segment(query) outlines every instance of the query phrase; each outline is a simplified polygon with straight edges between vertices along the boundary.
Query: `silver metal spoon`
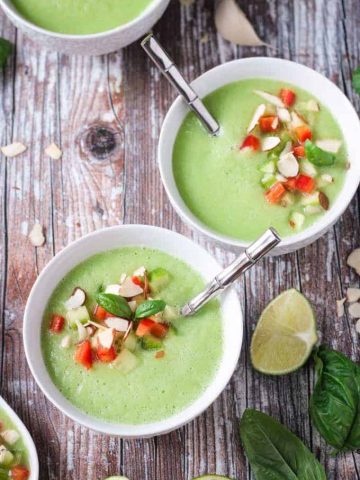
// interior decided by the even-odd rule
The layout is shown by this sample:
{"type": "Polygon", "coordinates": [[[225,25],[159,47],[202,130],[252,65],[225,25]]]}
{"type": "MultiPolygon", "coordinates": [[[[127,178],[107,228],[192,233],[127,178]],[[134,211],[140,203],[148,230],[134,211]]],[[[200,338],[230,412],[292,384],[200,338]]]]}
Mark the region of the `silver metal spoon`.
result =
{"type": "Polygon", "coordinates": [[[204,291],[200,293],[189,302],[181,308],[180,313],[183,316],[190,316],[195,313],[211,299],[218,295],[235,282],[241,274],[250,268],[275,247],[279,244],[281,240],[275,229],[270,228],[258,239],[253,243],[232,263],[215,277],[206,287],[204,291]]]}
{"type": "Polygon", "coordinates": [[[142,47],[158,68],[175,88],[184,99],[188,105],[195,113],[207,129],[212,135],[216,135],[220,132],[220,127],[218,123],[207,109],[202,101],[190,85],[185,79],[173,61],[161,45],[151,33],[141,42],[142,47]]]}

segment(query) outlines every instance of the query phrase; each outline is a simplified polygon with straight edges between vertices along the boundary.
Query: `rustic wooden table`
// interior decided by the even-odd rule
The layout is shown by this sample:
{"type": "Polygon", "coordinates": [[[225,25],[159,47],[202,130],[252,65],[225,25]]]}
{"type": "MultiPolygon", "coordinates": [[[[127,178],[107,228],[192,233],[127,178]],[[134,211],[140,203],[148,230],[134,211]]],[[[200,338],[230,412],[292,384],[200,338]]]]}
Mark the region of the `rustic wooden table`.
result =
{"type": "MultiPolygon", "coordinates": [[[[232,380],[220,398],[200,417],[188,425],[168,435],[148,440],[125,441],[94,433],[70,421],[48,402],[35,383],[26,364],[21,335],[23,310],[30,290],[38,274],[54,254],[76,238],[99,228],[122,223],[147,223],[172,229],[192,237],[206,247],[224,264],[234,257],[189,231],[173,211],[162,188],[156,162],[156,148],[162,120],[175,95],[173,91],[146,58],[138,44],[107,56],[95,58],[73,58],[38,49],[0,14],[0,34],[16,43],[16,51],[4,73],[0,73],[0,145],[18,140],[29,146],[28,153],[14,159],[0,158],[1,195],[0,200],[0,311],[1,315],[0,344],[1,393],[20,415],[33,435],[40,458],[40,479],[97,480],[121,472],[133,480],[186,480],[206,472],[215,472],[243,480],[251,476],[238,436],[239,417],[247,406],[258,408],[278,418],[305,441],[325,465],[329,479],[349,480],[360,479],[360,455],[355,453],[333,457],[310,423],[308,413],[309,394],[315,381],[311,363],[295,374],[272,379],[257,373],[250,367],[249,342],[259,314],[269,300],[286,288],[299,287],[315,305],[322,340],[359,360],[359,339],[352,319],[347,316],[338,320],[335,313],[335,300],[342,297],[347,285],[358,285],[360,279],[346,267],[346,256],[359,242],[359,210],[357,198],[332,230],[319,241],[296,253],[264,261],[245,276],[237,287],[245,314],[245,338],[241,358],[232,380]],[[33,248],[26,235],[36,220],[46,227],[47,244],[42,248],[33,248]],[[60,161],[49,160],[43,150],[52,140],[62,147],[64,154],[60,161]]],[[[326,75],[342,89],[359,110],[360,102],[351,87],[351,72],[360,62],[360,0],[242,0],[241,4],[261,36],[272,48],[239,48],[221,39],[216,33],[213,23],[213,0],[198,0],[190,7],[180,6],[179,0],[172,0],[169,9],[154,30],[189,79],[220,63],[245,56],[279,56],[303,63],[326,75]]]]}

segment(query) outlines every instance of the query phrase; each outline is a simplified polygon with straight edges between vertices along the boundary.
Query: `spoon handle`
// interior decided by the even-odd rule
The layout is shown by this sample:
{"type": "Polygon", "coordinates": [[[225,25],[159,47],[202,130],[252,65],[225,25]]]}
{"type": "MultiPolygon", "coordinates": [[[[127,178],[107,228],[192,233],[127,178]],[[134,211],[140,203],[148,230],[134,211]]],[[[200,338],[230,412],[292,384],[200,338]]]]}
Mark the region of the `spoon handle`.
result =
{"type": "Polygon", "coordinates": [[[189,107],[193,110],[207,129],[212,135],[216,135],[220,131],[220,126],[205,106],[202,101],[190,85],[185,79],[173,61],[161,45],[151,33],[141,42],[142,47],[155,64],[184,99],[189,107]]]}
{"type": "Polygon", "coordinates": [[[182,316],[190,316],[196,312],[212,298],[220,293],[233,284],[236,279],[243,273],[254,265],[259,260],[280,243],[280,238],[275,229],[270,228],[259,238],[253,243],[232,263],[218,274],[207,286],[204,291],[199,294],[181,308],[180,312],[182,316]]]}

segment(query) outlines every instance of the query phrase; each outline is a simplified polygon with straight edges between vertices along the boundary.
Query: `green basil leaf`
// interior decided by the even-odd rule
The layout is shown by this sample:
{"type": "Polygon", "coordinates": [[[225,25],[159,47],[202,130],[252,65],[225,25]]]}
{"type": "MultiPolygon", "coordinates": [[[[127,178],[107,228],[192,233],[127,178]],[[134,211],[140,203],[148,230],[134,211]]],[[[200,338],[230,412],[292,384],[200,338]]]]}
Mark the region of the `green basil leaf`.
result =
{"type": "Polygon", "coordinates": [[[355,91],[357,93],[360,95],[360,67],[353,72],[352,80],[352,84],[355,91]]]}
{"type": "Polygon", "coordinates": [[[310,415],[316,428],[327,443],[335,448],[336,452],[356,450],[360,448],[360,367],[344,355],[325,346],[321,346],[314,355],[317,375],[317,382],[310,403],[310,415]]]}
{"type": "Polygon", "coordinates": [[[147,300],[140,304],[137,308],[135,314],[135,318],[139,318],[139,319],[148,317],[153,315],[164,310],[166,306],[166,303],[162,300],[147,300]]]}
{"type": "Polygon", "coordinates": [[[335,154],[326,151],[317,146],[308,139],[305,143],[305,149],[306,157],[309,161],[315,165],[320,166],[330,166],[334,164],[336,159],[335,154]]]}
{"type": "Polygon", "coordinates": [[[96,300],[98,304],[108,312],[116,316],[128,319],[130,319],[132,315],[132,312],[126,300],[122,297],[118,295],[107,293],[101,293],[96,294],[96,300]]]}
{"type": "Polygon", "coordinates": [[[240,424],[240,435],[248,459],[254,474],[256,480],[326,480],[325,470],[315,457],[299,438],[277,421],[271,417],[261,412],[251,409],[246,409],[242,417],[240,424]]]}
{"type": "Polygon", "coordinates": [[[7,59],[10,54],[12,50],[12,44],[8,41],[2,38],[0,38],[0,68],[2,68],[5,66],[7,59]]]}

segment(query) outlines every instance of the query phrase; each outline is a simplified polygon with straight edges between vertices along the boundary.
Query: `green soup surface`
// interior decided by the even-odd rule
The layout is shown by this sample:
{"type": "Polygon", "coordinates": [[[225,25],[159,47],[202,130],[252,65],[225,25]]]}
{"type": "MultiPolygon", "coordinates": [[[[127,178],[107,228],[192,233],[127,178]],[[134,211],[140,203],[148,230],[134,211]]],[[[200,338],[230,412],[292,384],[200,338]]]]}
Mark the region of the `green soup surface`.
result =
{"type": "Polygon", "coordinates": [[[141,14],[154,0],[45,0],[12,0],[15,7],[26,19],[42,28],[58,33],[80,35],[97,33],[110,30],[127,23],[131,21],[141,14]]]}
{"type": "MultiPolygon", "coordinates": [[[[318,220],[326,211],[317,205],[315,209],[307,193],[290,191],[284,198],[291,200],[289,204],[272,204],[267,201],[265,194],[272,184],[264,186],[261,181],[271,176],[261,171],[273,153],[276,165],[279,159],[279,152],[248,149],[240,146],[248,134],[247,130],[255,111],[260,104],[265,104],[267,112],[265,116],[277,116],[277,108],[253,92],[259,89],[277,96],[281,88],[290,88],[296,95],[296,103],[287,110],[299,113],[311,130],[313,142],[323,138],[343,141],[332,166],[313,166],[317,172],[313,175],[315,184],[314,192],[323,192],[329,199],[329,209],[342,188],[346,171],[347,155],[341,130],[329,111],[308,93],[292,85],[272,80],[255,78],[227,84],[206,97],[203,101],[222,127],[220,136],[212,137],[207,133],[193,112],[187,115],[178,133],[173,150],[173,168],[174,176],[180,195],[191,212],[204,224],[215,232],[244,241],[253,241],[270,226],[274,226],[282,237],[286,237],[306,228],[318,220]],[[308,103],[313,99],[319,107],[319,112],[307,111],[308,103]],[[300,222],[296,229],[290,219],[294,212],[300,215],[300,222]],[[322,181],[323,175],[333,180],[327,183],[322,181]],[[306,208],[306,203],[311,204],[311,208],[306,208]]],[[[279,127],[271,133],[261,132],[258,125],[251,133],[261,141],[268,136],[279,136],[282,141],[287,130],[286,124],[279,121],[279,127]]],[[[295,132],[291,131],[293,145],[297,142],[295,132]]]]}
{"type": "MultiPolygon", "coordinates": [[[[120,372],[107,363],[95,362],[89,371],[74,362],[75,345],[67,349],[61,347],[61,339],[70,332],[68,326],[59,334],[54,334],[49,331],[49,323],[53,314],[66,315],[64,303],[71,295],[75,287],[79,286],[86,291],[87,296],[86,305],[90,313],[94,309],[96,293],[101,285],[110,285],[118,282],[123,273],[130,275],[142,265],[150,272],[160,267],[170,272],[170,281],[161,290],[159,296],[170,306],[180,306],[200,291],[204,286],[204,281],[191,267],[180,260],[161,251],[140,247],[126,247],[98,254],[81,263],[65,276],[51,296],[44,317],[42,331],[42,351],[47,368],[54,383],[66,398],[83,412],[106,421],[117,423],[137,424],[148,423],[164,419],[182,410],[196,400],[209,384],[214,376],[219,364],[223,349],[222,325],[219,302],[213,300],[197,314],[190,318],[178,318],[172,321],[174,329],[164,340],[163,350],[166,354],[161,358],[156,358],[156,352],[143,350],[139,344],[136,348],[135,354],[139,362],[136,368],[126,374],[120,372]]],[[[157,294],[152,294],[152,298],[157,298],[157,294]]]]}

